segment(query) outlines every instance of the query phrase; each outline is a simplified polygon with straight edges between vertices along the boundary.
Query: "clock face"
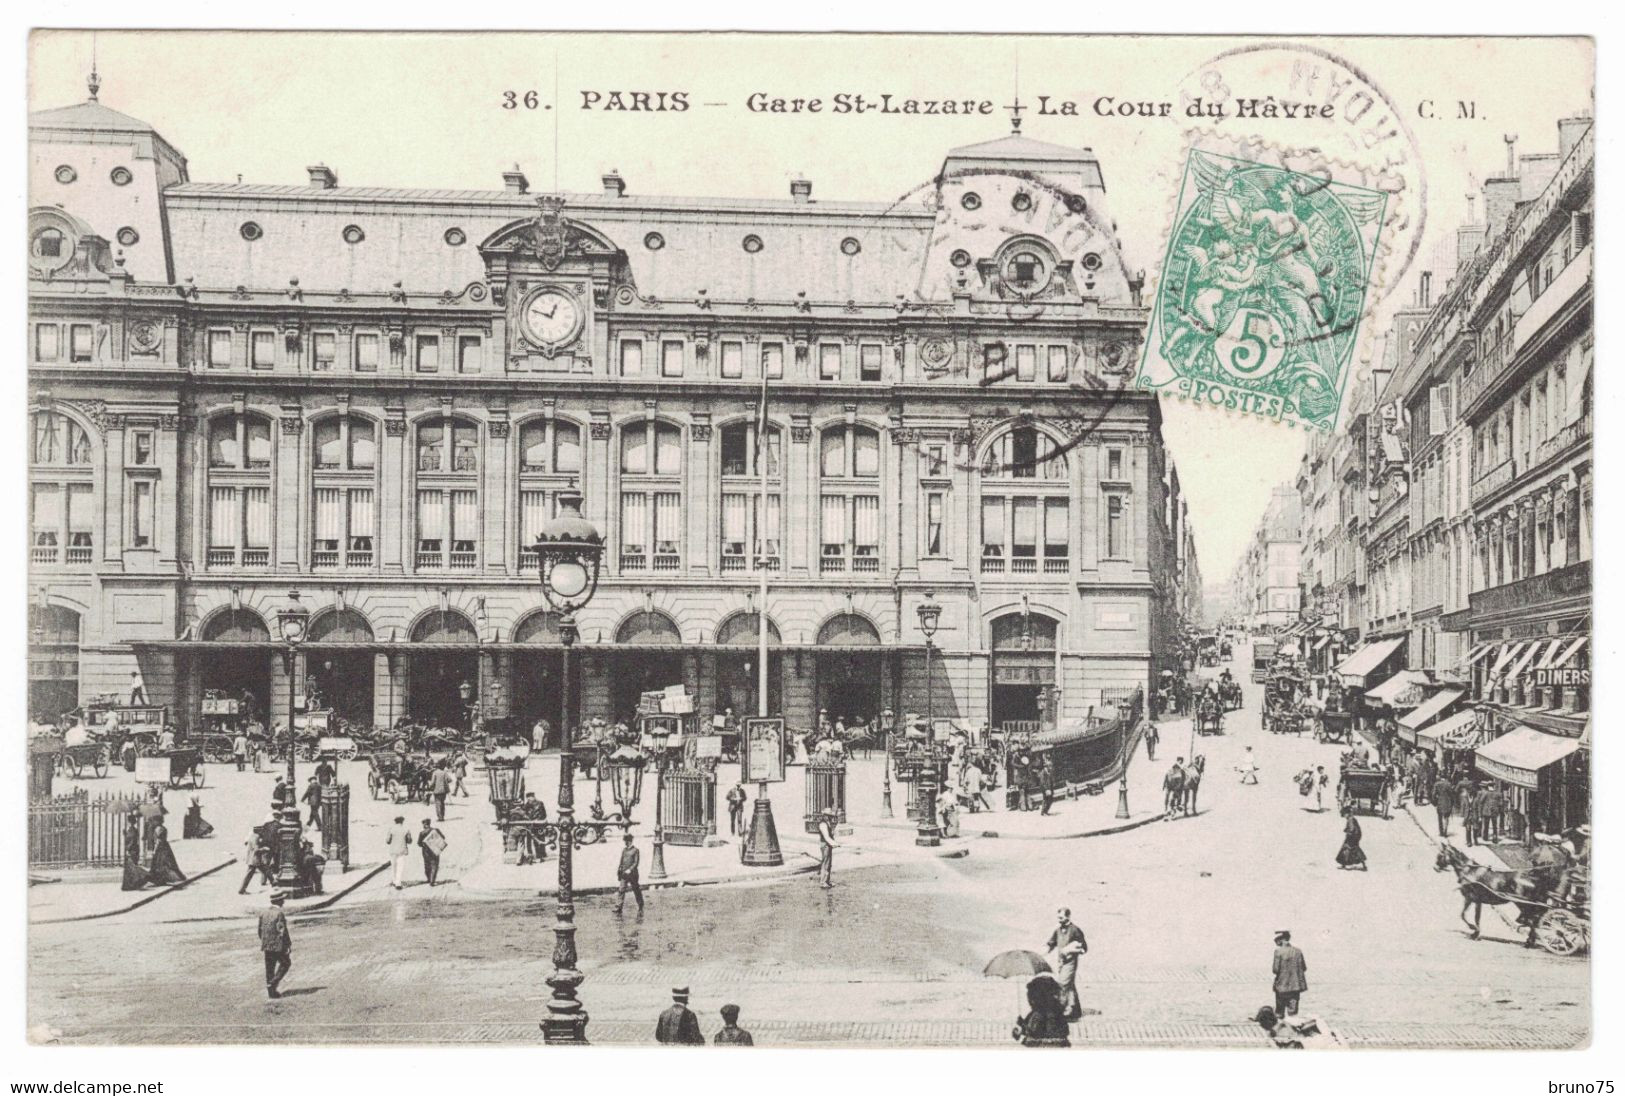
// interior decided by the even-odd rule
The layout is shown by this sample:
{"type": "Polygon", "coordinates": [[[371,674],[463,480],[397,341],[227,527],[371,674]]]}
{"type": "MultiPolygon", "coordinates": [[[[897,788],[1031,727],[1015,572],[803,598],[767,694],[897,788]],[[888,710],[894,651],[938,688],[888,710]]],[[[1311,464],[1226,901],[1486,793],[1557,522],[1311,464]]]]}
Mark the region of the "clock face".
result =
{"type": "Polygon", "coordinates": [[[561,345],[572,340],[580,329],[582,318],[581,308],[574,296],[560,289],[544,289],[532,296],[524,307],[523,319],[529,332],[534,340],[549,345],[561,345]]]}

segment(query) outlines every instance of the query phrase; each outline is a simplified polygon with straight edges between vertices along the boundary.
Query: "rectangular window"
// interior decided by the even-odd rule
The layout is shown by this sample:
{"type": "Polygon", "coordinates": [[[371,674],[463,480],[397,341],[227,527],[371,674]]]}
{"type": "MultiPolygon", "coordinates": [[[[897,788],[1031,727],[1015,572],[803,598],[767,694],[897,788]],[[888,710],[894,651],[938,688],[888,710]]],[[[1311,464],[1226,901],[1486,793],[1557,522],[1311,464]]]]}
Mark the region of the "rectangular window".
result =
{"type": "Polygon", "coordinates": [[[35,359],[42,362],[55,362],[60,354],[60,327],[55,324],[38,324],[35,329],[35,359]]]}
{"type": "Polygon", "coordinates": [[[821,496],[821,570],[826,571],[845,571],[847,547],[847,517],[848,507],[847,498],[840,496],[821,496]]]}
{"type": "Polygon", "coordinates": [[[721,374],[723,378],[735,379],[743,377],[743,344],[736,342],[722,342],[721,347],[721,374]]]}
{"type": "Polygon", "coordinates": [[[70,361],[78,363],[87,363],[93,360],[93,328],[87,324],[73,324],[70,329],[70,361]]]}
{"type": "Polygon", "coordinates": [[[345,493],[342,489],[321,487],[314,490],[314,506],[315,512],[312,551],[312,567],[337,567],[340,562],[341,541],[344,535],[345,517],[344,513],[345,493]]]}
{"type": "MultiPolygon", "coordinates": [[[[93,490],[91,484],[73,484],[68,486],[66,498],[67,538],[66,563],[89,563],[92,559],[93,535],[95,517],[92,510],[93,490]]],[[[149,506],[148,513],[148,529],[150,535],[152,514],[149,506]]]]}
{"type": "Polygon", "coordinates": [[[874,477],[879,475],[879,435],[865,430],[854,433],[853,475],[859,477],[874,477]]]}
{"type": "MultiPolygon", "coordinates": [[[[780,495],[768,495],[766,501],[766,512],[765,521],[755,529],[755,542],[759,565],[764,564],[771,569],[778,566],[781,550],[782,509],[780,495]]],[[[753,498],[753,518],[755,514],[757,499],[753,498]]]]}
{"type": "Polygon", "coordinates": [[[208,365],[212,368],[226,368],[232,364],[232,331],[215,329],[208,332],[208,365]]]}
{"type": "Polygon", "coordinates": [[[934,442],[927,445],[925,451],[925,471],[927,476],[934,477],[940,477],[946,475],[946,444],[939,442],[934,442]]]}
{"type": "Polygon", "coordinates": [[[334,367],[336,356],[336,335],[331,332],[317,332],[312,335],[312,371],[331,371],[334,367]]]}
{"type": "Polygon", "coordinates": [[[31,524],[33,553],[32,560],[36,563],[53,563],[58,562],[62,541],[63,519],[63,493],[58,485],[38,485],[33,488],[31,524]]]}
{"type": "Polygon", "coordinates": [[[1031,498],[1017,498],[1012,500],[1012,520],[1011,551],[1013,573],[1034,573],[1036,569],[1033,561],[1037,558],[1038,530],[1038,500],[1031,498]]]}
{"type": "Polygon", "coordinates": [[[842,347],[838,344],[820,344],[820,379],[829,380],[841,380],[841,370],[842,347]]]}
{"type": "Polygon", "coordinates": [[[1119,449],[1107,449],[1107,480],[1119,481],[1123,479],[1123,451],[1119,449]]]}
{"type": "Polygon", "coordinates": [[[422,568],[437,568],[442,566],[446,537],[445,493],[438,490],[419,490],[417,497],[417,567],[422,568]]]}
{"type": "Polygon", "coordinates": [[[638,339],[623,339],[620,344],[620,371],[622,376],[641,376],[643,371],[643,342],[638,339]]]}
{"type": "Polygon", "coordinates": [[[684,369],[684,343],[679,340],[669,340],[662,343],[662,375],[666,377],[682,377],[684,369]]]}
{"type": "Polygon", "coordinates": [[[722,541],[721,545],[722,565],[723,570],[741,570],[745,568],[746,547],[749,538],[748,521],[753,497],[744,494],[730,493],[722,496],[722,541]]]}
{"type": "Polygon", "coordinates": [[[439,372],[440,338],[435,335],[419,335],[416,339],[415,368],[417,372],[424,373],[439,372]]]}
{"type": "Polygon", "coordinates": [[[925,554],[929,557],[939,557],[943,555],[943,527],[945,504],[945,495],[940,492],[931,492],[926,495],[926,535],[925,554]]]}
{"type": "Polygon", "coordinates": [[[761,348],[761,361],[762,375],[769,379],[778,379],[784,377],[784,348],[782,343],[764,343],[761,348]]]}
{"type": "Polygon", "coordinates": [[[1032,345],[1017,345],[1016,350],[1016,376],[1018,381],[1031,382],[1036,380],[1036,347],[1032,345]]]}
{"type": "Polygon", "coordinates": [[[355,335],[355,345],[354,369],[359,372],[376,372],[378,368],[380,336],[373,332],[355,335]]]}
{"type": "Polygon", "coordinates": [[[675,570],[679,567],[681,535],[681,495],[676,492],[659,492],[654,495],[655,515],[653,569],[658,570],[675,570]]]}
{"type": "Polygon", "coordinates": [[[275,333],[270,331],[254,331],[251,335],[251,364],[253,369],[272,369],[275,364],[275,333]]]}
{"type": "Polygon", "coordinates": [[[131,464],[135,466],[151,466],[154,462],[154,436],[151,430],[137,430],[132,432],[131,451],[131,464]]]}
{"type": "Polygon", "coordinates": [[[535,568],[538,564],[537,540],[545,524],[553,516],[549,492],[538,490],[522,490],[519,497],[520,513],[520,559],[522,568],[535,568]]]}
{"type": "Polygon", "coordinates": [[[873,344],[867,344],[860,347],[860,380],[866,382],[879,382],[882,378],[883,346],[873,344]]]}
{"type": "Polygon", "coordinates": [[[655,460],[654,475],[678,475],[681,471],[681,432],[675,429],[656,429],[655,434],[655,460]]]}
{"type": "Polygon", "coordinates": [[[1048,350],[1048,379],[1052,382],[1063,383],[1067,381],[1069,376],[1069,357],[1068,348],[1064,346],[1050,346],[1048,350]]]}
{"type": "Polygon", "coordinates": [[[1047,498],[1044,503],[1044,568],[1047,573],[1064,573],[1067,567],[1070,537],[1068,500],[1064,498],[1047,498]]]}
{"type": "Polygon", "coordinates": [[[451,527],[450,534],[450,568],[454,570],[473,570],[476,566],[479,519],[477,490],[455,490],[450,492],[451,527]]]}
{"type": "Polygon", "coordinates": [[[249,487],[243,489],[242,496],[244,527],[243,543],[244,549],[244,566],[269,563],[272,526],[271,491],[269,487],[249,487]]]}
{"type": "Polygon", "coordinates": [[[821,435],[821,470],[823,476],[838,477],[847,475],[846,454],[846,434],[839,430],[828,430],[821,435]]]}
{"type": "Polygon", "coordinates": [[[852,499],[853,509],[853,570],[860,572],[879,572],[881,535],[880,526],[880,501],[878,496],[856,496],[852,499]]]}
{"type": "Polygon", "coordinates": [[[620,565],[623,570],[641,570],[647,567],[648,523],[647,495],[640,492],[623,492],[621,512],[621,540],[620,565]]]}
{"type": "Polygon", "coordinates": [[[1108,498],[1107,511],[1107,536],[1106,553],[1108,559],[1127,559],[1127,535],[1126,502],[1122,497],[1114,495],[1108,498]]]}
{"type": "Polygon", "coordinates": [[[981,527],[982,549],[982,573],[1003,573],[1005,566],[1004,560],[1006,537],[1005,499],[997,497],[983,498],[981,527]]]}
{"type": "Polygon", "coordinates": [[[372,564],[375,530],[374,494],[373,489],[350,489],[349,494],[349,523],[346,565],[351,567],[368,566],[372,564]]]}
{"type": "Polygon", "coordinates": [[[478,374],[483,370],[483,351],[482,338],[477,335],[459,335],[457,341],[457,371],[462,374],[478,374]]]}

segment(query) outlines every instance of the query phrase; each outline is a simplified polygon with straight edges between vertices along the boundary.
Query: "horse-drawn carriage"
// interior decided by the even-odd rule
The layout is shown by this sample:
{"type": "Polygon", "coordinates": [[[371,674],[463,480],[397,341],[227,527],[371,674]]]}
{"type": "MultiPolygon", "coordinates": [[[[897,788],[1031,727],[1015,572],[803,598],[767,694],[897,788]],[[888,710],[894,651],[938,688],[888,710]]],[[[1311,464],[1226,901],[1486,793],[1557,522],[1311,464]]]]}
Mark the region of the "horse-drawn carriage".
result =
{"type": "Polygon", "coordinates": [[[1352,744],[1353,736],[1354,716],[1350,712],[1328,708],[1318,714],[1316,733],[1316,740],[1323,743],[1333,743],[1352,744]]]}
{"type": "Polygon", "coordinates": [[[1197,638],[1197,664],[1202,667],[1216,667],[1220,659],[1219,654],[1220,648],[1218,639],[1216,635],[1204,635],[1197,638]]]}
{"type": "Polygon", "coordinates": [[[138,751],[135,766],[137,780],[165,784],[176,789],[186,782],[194,790],[205,786],[204,751],[199,745],[164,747],[148,746],[138,751]]]}
{"type": "Polygon", "coordinates": [[[369,757],[368,787],[371,798],[378,799],[387,796],[395,802],[420,800],[427,803],[429,780],[434,768],[428,753],[411,754],[391,749],[373,751],[369,757]]]}
{"type": "Polygon", "coordinates": [[[1195,716],[1195,730],[1199,735],[1223,734],[1223,707],[1213,694],[1205,693],[1197,704],[1195,716]]]}
{"type": "Polygon", "coordinates": [[[1480,935],[1483,905],[1511,904],[1519,910],[1517,924],[1526,930],[1525,947],[1539,946],[1553,955],[1566,956],[1589,950],[1591,941],[1588,863],[1560,844],[1542,843],[1527,851],[1524,846],[1490,845],[1498,858],[1517,867],[1497,868],[1478,863],[1456,846],[1441,841],[1436,870],[1453,869],[1463,901],[1460,917],[1476,940],[1480,935]],[[1467,918],[1469,907],[1475,909],[1472,921],[1467,918]]]}
{"type": "Polygon", "coordinates": [[[1387,770],[1366,768],[1353,764],[1346,764],[1342,767],[1337,791],[1340,805],[1353,811],[1382,816],[1385,820],[1390,817],[1390,801],[1391,775],[1387,770]]]}
{"type": "Polygon", "coordinates": [[[77,779],[82,777],[88,767],[97,778],[105,777],[111,764],[112,752],[110,744],[101,736],[90,733],[88,728],[75,728],[69,731],[58,754],[57,765],[59,772],[77,779]],[[77,730],[83,737],[74,736],[77,730]]]}
{"type": "Polygon", "coordinates": [[[1221,678],[1218,683],[1219,704],[1222,712],[1241,710],[1243,704],[1243,697],[1242,688],[1238,680],[1231,678],[1221,678]]]}

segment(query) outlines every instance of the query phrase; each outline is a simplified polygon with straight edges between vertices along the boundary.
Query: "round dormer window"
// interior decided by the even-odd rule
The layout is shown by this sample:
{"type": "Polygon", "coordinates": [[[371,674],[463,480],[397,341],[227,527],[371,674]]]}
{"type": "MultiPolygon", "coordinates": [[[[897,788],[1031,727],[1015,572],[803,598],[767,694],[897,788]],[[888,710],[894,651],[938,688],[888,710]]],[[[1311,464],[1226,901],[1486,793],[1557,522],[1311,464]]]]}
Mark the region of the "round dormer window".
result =
{"type": "Polygon", "coordinates": [[[1031,194],[1025,191],[1019,191],[1012,197],[1011,204],[1013,210],[1017,212],[1025,212],[1030,211],[1033,207],[1033,199],[1031,194]]]}
{"type": "Polygon", "coordinates": [[[978,194],[974,192],[967,192],[962,196],[961,201],[962,208],[968,211],[973,211],[978,210],[981,206],[982,200],[978,194]]]}
{"type": "Polygon", "coordinates": [[[752,234],[744,237],[742,243],[742,247],[747,253],[754,254],[761,252],[763,249],[763,242],[759,236],[752,234]]]}
{"type": "Polygon", "coordinates": [[[75,182],[77,178],[77,173],[75,169],[68,165],[64,164],[57,167],[54,174],[57,182],[66,185],[75,182]]]}
{"type": "Polygon", "coordinates": [[[119,244],[125,247],[130,247],[139,242],[139,233],[132,227],[125,226],[119,229],[116,235],[117,240],[119,244]]]}
{"type": "Polygon", "coordinates": [[[263,237],[263,230],[260,225],[252,221],[246,221],[240,227],[240,235],[246,240],[251,241],[255,241],[263,237]]]}
{"type": "Polygon", "coordinates": [[[345,227],[342,232],[342,238],[347,244],[354,245],[358,244],[364,241],[365,237],[364,231],[357,225],[352,224],[345,227]]]}
{"type": "Polygon", "coordinates": [[[950,262],[955,268],[963,269],[969,266],[972,262],[972,258],[969,252],[963,249],[957,249],[950,254],[950,262]]]}
{"type": "Polygon", "coordinates": [[[110,177],[110,181],[117,186],[125,186],[130,184],[133,180],[133,176],[130,170],[122,165],[111,170],[110,177]]]}

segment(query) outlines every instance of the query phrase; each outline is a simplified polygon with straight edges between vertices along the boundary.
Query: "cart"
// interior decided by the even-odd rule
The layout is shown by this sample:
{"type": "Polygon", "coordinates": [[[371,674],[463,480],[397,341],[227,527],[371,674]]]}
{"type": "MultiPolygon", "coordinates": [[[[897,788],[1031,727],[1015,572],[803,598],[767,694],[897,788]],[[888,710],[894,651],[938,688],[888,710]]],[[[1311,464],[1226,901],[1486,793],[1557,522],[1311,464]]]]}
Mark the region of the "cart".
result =
{"type": "Polygon", "coordinates": [[[1199,735],[1223,734],[1223,713],[1219,704],[1205,697],[1198,706],[1195,718],[1195,730],[1199,735]]]}
{"type": "Polygon", "coordinates": [[[1347,767],[1342,770],[1338,787],[1339,802],[1345,808],[1358,812],[1379,815],[1385,819],[1390,817],[1389,793],[1391,778],[1387,770],[1347,767]]]}
{"type": "Polygon", "coordinates": [[[370,797],[376,800],[391,795],[401,776],[403,765],[403,755],[392,749],[376,749],[369,754],[369,769],[367,780],[370,797]]]}
{"type": "Polygon", "coordinates": [[[1327,710],[1319,714],[1316,735],[1317,740],[1324,743],[1339,743],[1352,746],[1354,718],[1351,712],[1327,710]]]}
{"type": "Polygon", "coordinates": [[[351,761],[357,758],[359,751],[356,741],[348,736],[324,736],[318,740],[318,758],[341,761],[351,761]]]}
{"type": "Polygon", "coordinates": [[[164,750],[150,748],[140,753],[141,757],[166,759],[168,763],[167,783],[170,788],[179,788],[184,782],[193,789],[201,789],[205,785],[204,762],[204,751],[198,746],[179,746],[164,750]]]}
{"type": "Polygon", "coordinates": [[[1583,894],[1558,900],[1541,915],[1534,928],[1534,940],[1545,950],[1554,955],[1566,956],[1589,950],[1591,937],[1589,898],[1583,894]]]}
{"type": "Polygon", "coordinates": [[[1231,711],[1240,710],[1243,705],[1243,698],[1242,689],[1239,681],[1233,679],[1227,680],[1221,680],[1219,687],[1220,706],[1223,711],[1231,711]]]}
{"type": "Polygon", "coordinates": [[[107,743],[98,739],[92,741],[62,746],[58,756],[58,771],[77,779],[82,777],[85,769],[89,768],[97,778],[106,777],[111,761],[111,749],[107,743]]]}

